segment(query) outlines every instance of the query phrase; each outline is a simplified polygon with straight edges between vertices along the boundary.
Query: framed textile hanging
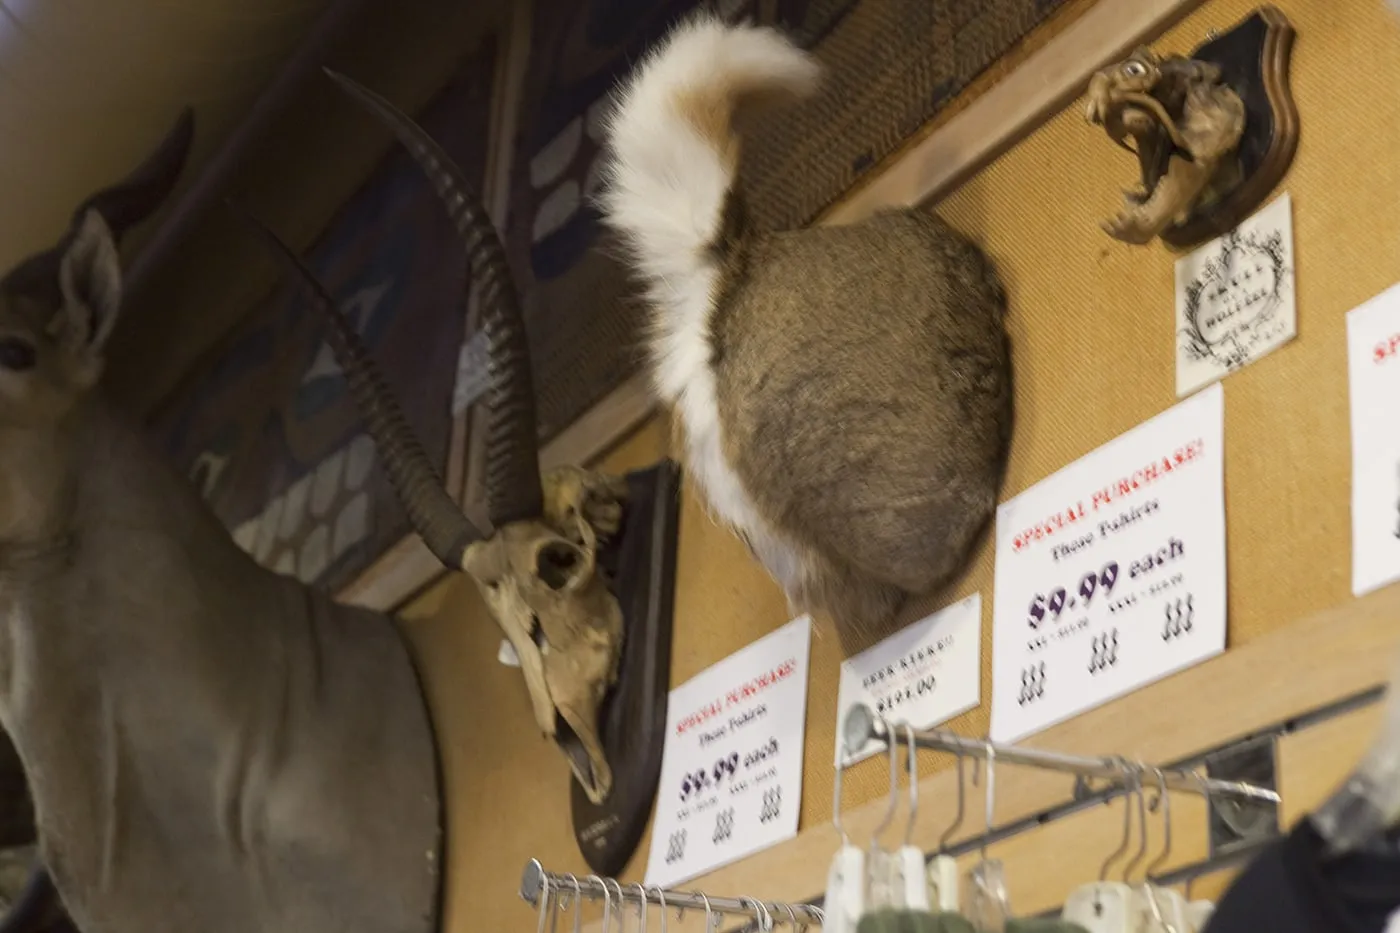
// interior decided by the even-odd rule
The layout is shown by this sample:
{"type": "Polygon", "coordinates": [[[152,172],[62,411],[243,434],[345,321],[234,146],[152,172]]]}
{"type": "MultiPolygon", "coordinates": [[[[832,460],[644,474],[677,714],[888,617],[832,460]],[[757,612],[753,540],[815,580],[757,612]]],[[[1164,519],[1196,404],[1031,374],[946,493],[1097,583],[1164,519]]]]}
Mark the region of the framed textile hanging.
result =
{"type": "MultiPolygon", "coordinates": [[[[246,316],[238,329],[205,359],[153,419],[153,429],[177,464],[191,476],[238,543],[264,565],[333,592],[385,570],[385,563],[402,559],[410,525],[380,469],[374,445],[366,434],[319,324],[291,283],[283,283],[246,316]]],[[[396,145],[336,215],[305,258],[354,321],[427,451],[455,496],[460,496],[467,425],[454,411],[459,351],[466,337],[468,280],[464,253],[439,201],[410,160],[396,145]]],[[[417,118],[473,179],[484,180],[500,42],[493,37],[474,53],[417,118]]]]}

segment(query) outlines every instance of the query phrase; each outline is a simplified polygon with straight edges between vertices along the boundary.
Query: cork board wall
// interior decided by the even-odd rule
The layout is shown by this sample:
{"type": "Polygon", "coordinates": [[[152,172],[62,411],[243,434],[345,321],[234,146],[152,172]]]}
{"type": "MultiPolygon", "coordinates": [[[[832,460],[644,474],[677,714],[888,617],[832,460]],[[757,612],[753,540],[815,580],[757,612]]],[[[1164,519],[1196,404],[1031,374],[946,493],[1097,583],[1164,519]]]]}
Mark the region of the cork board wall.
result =
{"type": "MultiPolygon", "coordinates": [[[[1298,29],[1292,80],[1302,121],[1302,143],[1283,187],[1293,196],[1299,327],[1296,341],[1225,380],[1225,465],[1228,529],[1229,647],[1234,648],[1350,597],[1349,439],[1344,312],[1400,279],[1400,120],[1400,23],[1379,0],[1283,0],[1278,4],[1298,29]]],[[[1173,256],[1160,247],[1134,248],[1113,242],[1097,228],[1136,173],[1133,160],[1086,123],[1076,102],[933,209],[984,245],[997,263],[1009,289],[1018,419],[1004,499],[1176,402],[1173,354],[1173,256]]],[[[440,702],[460,710],[443,736],[454,811],[449,837],[449,871],[478,925],[523,930],[535,917],[515,896],[520,870],[531,856],[557,871],[586,871],[568,826],[567,765],[534,731],[519,673],[495,662],[498,633],[466,580],[455,580],[426,596],[408,612],[416,640],[428,656],[440,702]]],[[[682,517],[672,677],[677,684],[789,619],[784,599],[735,538],[711,523],[688,493],[682,517]]],[[[829,820],[836,690],[842,653],[833,634],[819,632],[813,638],[801,828],[829,820]]],[[[957,587],[907,611],[907,622],[977,590],[984,599],[983,705],[950,724],[961,733],[984,735],[989,717],[992,550],[987,540],[957,587]]],[[[1256,6],[1246,0],[1210,0],[1154,45],[1160,50],[1187,51],[1212,28],[1228,28],[1256,6]]],[[[650,462],[667,448],[665,425],[653,421],[614,453],[610,464],[618,468],[650,462]]],[[[884,792],[882,762],[873,759],[850,771],[843,791],[850,806],[884,792]]],[[[645,841],[622,880],[642,878],[645,841]]]]}

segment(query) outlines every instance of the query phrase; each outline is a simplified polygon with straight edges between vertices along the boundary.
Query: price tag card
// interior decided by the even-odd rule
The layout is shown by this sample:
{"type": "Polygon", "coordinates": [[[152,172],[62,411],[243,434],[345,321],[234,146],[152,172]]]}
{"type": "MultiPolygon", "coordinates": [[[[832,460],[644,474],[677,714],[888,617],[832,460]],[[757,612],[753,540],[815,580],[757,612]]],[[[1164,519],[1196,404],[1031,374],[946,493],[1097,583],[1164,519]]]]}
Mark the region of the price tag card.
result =
{"type": "Polygon", "coordinates": [[[1233,230],[1176,261],[1177,393],[1182,397],[1251,363],[1292,340],[1297,333],[1290,195],[1286,192],[1233,230]]]}
{"type": "Polygon", "coordinates": [[[1226,635],[1225,523],[1223,488],[1223,393],[1218,383],[1115,439],[1000,506],[997,514],[993,634],[992,740],[1010,743],[1224,651],[1226,635]]]}
{"type": "Polygon", "coordinates": [[[1353,549],[1353,594],[1358,596],[1400,579],[1400,284],[1353,310],[1347,316],[1349,351],[1351,422],[1353,471],[1352,500],[1353,549]]]}
{"type": "MultiPolygon", "coordinates": [[[[919,729],[932,727],[978,705],[980,695],[982,602],[979,592],[910,625],[871,648],[843,662],[840,671],[836,742],[833,764],[842,768],[842,737],[840,726],[851,707],[862,702],[892,724],[907,723],[919,729]]],[[[872,739],[859,749],[848,749],[844,766],[866,759],[884,747],[872,739]]]]}
{"type": "Polygon", "coordinates": [[[797,835],[801,791],[811,620],[803,615],[709,668],[669,693],[666,735],[646,877],[647,885],[673,886],[797,835]]]}

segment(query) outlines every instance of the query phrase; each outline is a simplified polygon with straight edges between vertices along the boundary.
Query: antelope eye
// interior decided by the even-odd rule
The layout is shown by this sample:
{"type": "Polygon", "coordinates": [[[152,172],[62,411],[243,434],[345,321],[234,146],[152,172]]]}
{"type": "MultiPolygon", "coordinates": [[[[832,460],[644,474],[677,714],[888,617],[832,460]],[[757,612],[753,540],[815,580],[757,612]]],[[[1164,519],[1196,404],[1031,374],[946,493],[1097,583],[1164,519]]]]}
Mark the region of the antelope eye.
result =
{"type": "Polygon", "coordinates": [[[30,369],[36,364],[36,354],[33,345],[20,338],[14,337],[0,338],[0,367],[14,371],[22,371],[30,369]]]}

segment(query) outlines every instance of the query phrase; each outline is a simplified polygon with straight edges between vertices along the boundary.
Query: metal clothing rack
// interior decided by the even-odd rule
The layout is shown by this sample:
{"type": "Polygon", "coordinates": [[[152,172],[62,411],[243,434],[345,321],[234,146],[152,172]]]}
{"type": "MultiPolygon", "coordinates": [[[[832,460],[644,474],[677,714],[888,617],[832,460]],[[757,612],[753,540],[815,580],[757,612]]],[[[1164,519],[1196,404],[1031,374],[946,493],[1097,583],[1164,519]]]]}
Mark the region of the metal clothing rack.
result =
{"type": "Polygon", "coordinates": [[[690,910],[710,917],[734,917],[751,921],[751,927],[765,933],[779,923],[801,930],[824,925],[824,916],[820,908],[809,904],[763,901],[749,897],[719,897],[697,892],[671,890],[635,883],[627,884],[595,875],[576,876],[570,873],[555,873],[545,870],[538,860],[531,859],[524,868],[520,890],[521,898],[539,911],[541,931],[551,910],[564,910],[579,900],[603,901],[606,917],[610,911],[630,908],[644,911],[651,907],[677,911],[679,916],[690,910]]]}
{"type": "MultiPolygon", "coordinates": [[[[1168,789],[1198,793],[1214,799],[1230,798],[1278,804],[1281,798],[1277,792],[1246,783],[1207,778],[1194,771],[1180,768],[1157,768],[1120,757],[1087,757],[966,738],[949,732],[933,729],[913,729],[912,734],[916,747],[948,752],[967,757],[1068,773],[1083,779],[1100,779],[1108,781],[1111,786],[1126,786],[1128,777],[1143,770],[1162,773],[1168,789]]],[[[860,749],[873,738],[887,747],[891,739],[891,729],[888,723],[863,704],[857,704],[848,713],[842,727],[843,742],[847,749],[860,749]]],[[[894,742],[907,744],[909,733],[902,726],[894,731],[894,742]]]]}

